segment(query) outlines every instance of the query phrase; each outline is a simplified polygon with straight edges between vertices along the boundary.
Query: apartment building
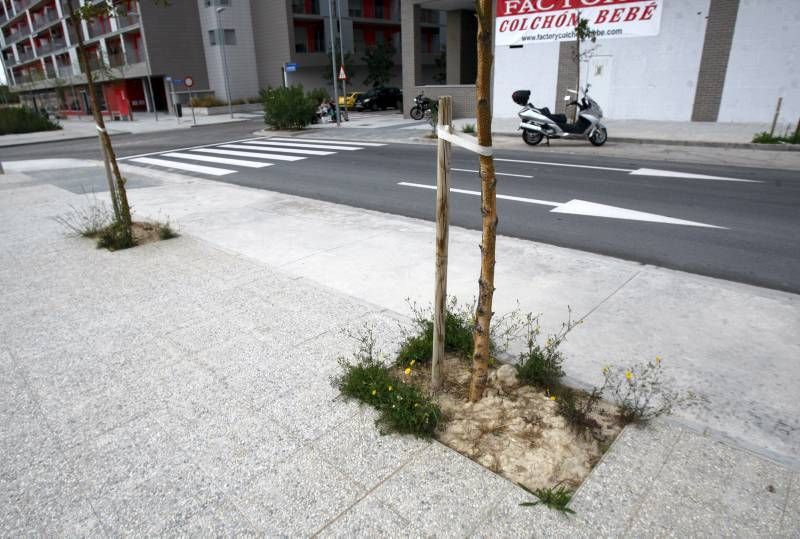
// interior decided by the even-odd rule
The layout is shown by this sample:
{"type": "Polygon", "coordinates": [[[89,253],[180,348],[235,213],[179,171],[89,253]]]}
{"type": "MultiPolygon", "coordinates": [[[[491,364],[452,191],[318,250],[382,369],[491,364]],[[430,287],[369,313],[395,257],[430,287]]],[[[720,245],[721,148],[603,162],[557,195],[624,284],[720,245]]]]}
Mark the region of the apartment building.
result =
{"type": "MultiPolygon", "coordinates": [[[[115,4],[123,8],[116,16],[81,22],[82,38],[90,53],[90,66],[99,82],[99,97],[104,114],[112,118],[126,118],[137,112],[168,110],[171,105],[173,88],[168,79],[192,76],[199,90],[209,88],[205,59],[201,53],[203,44],[197,5],[192,1],[172,2],[169,7],[159,6],[149,0],[124,0],[115,4]]],[[[3,67],[11,91],[19,93],[23,103],[68,115],[85,115],[90,113],[86,78],[79,61],[76,48],[77,36],[69,16],[68,1],[75,6],[104,0],[0,0],[0,48],[3,67]]]]}

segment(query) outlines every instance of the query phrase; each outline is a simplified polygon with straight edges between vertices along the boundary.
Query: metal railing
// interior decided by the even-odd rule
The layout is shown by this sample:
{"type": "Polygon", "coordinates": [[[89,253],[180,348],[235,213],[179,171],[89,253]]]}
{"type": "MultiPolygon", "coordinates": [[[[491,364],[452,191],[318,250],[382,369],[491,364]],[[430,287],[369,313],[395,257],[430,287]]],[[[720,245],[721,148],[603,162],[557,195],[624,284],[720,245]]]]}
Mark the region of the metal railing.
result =
{"type": "Polygon", "coordinates": [[[126,60],[128,65],[130,65],[143,62],[144,60],[143,56],[141,52],[135,49],[130,48],[126,50],[126,60]]]}
{"type": "Polygon", "coordinates": [[[120,15],[116,17],[118,29],[123,29],[132,26],[138,25],[140,22],[140,15],[138,12],[130,11],[124,14],[120,15]]]}
{"type": "Polygon", "coordinates": [[[7,58],[3,57],[4,66],[9,67],[16,65],[18,63],[15,57],[11,56],[13,57],[7,58]]]}
{"type": "Polygon", "coordinates": [[[33,60],[35,56],[33,50],[28,50],[30,51],[22,52],[18,52],[19,63],[22,63],[31,60],[33,60]]]}
{"type": "Polygon", "coordinates": [[[58,77],[61,78],[68,78],[73,76],[74,72],[72,67],[71,65],[69,66],[58,66],[57,69],[58,77]]]}
{"type": "Polygon", "coordinates": [[[31,29],[27,27],[20,30],[16,30],[12,31],[6,39],[6,44],[10,44],[30,35],[31,33],[31,29]]]}

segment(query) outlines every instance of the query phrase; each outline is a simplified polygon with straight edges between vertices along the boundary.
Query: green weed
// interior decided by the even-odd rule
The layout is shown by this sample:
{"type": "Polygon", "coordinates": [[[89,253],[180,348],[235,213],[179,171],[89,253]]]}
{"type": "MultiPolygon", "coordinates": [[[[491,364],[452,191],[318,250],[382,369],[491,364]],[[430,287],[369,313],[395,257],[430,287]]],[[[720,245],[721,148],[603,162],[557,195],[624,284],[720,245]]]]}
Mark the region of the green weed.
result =
{"type": "Polygon", "coordinates": [[[565,514],[575,514],[575,512],[567,506],[571,500],[573,493],[569,490],[559,483],[555,487],[549,488],[542,488],[531,490],[523,485],[519,484],[524,490],[540,499],[536,502],[525,502],[519,504],[522,506],[535,506],[541,504],[565,514]]]}
{"type": "Polygon", "coordinates": [[[476,130],[476,128],[475,124],[465,124],[462,128],[462,132],[466,134],[475,134],[476,130]]]}
{"type": "Polygon", "coordinates": [[[526,320],[527,351],[519,355],[518,377],[525,383],[547,389],[554,389],[558,387],[564,374],[563,367],[564,355],[558,348],[566,339],[567,334],[582,321],[572,322],[571,310],[567,322],[563,323],[560,331],[549,337],[543,345],[538,342],[541,331],[539,317],[528,313],[526,320]]]}
{"type": "Polygon", "coordinates": [[[159,238],[162,240],[166,240],[178,237],[180,235],[172,227],[168,220],[164,223],[156,223],[158,230],[159,238]]]}
{"type": "Polygon", "coordinates": [[[132,234],[126,228],[121,222],[115,220],[97,232],[96,236],[97,244],[97,248],[104,248],[113,251],[130,248],[136,246],[136,241],[132,234]]]}
{"type": "Polygon", "coordinates": [[[438,406],[427,396],[414,386],[404,382],[392,374],[389,369],[380,359],[376,349],[374,335],[368,328],[360,337],[359,349],[354,353],[352,363],[342,357],[339,361],[344,373],[339,377],[334,379],[334,383],[343,395],[373,406],[380,413],[376,423],[383,434],[391,432],[414,435],[418,437],[428,439],[432,437],[441,419],[441,412],[438,406]]]}

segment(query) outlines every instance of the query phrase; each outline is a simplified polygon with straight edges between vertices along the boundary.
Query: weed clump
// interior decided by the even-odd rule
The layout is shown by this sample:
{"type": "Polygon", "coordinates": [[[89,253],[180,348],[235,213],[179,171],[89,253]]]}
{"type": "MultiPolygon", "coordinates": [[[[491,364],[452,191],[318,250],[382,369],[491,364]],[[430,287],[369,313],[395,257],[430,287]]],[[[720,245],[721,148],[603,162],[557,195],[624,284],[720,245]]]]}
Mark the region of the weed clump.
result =
{"type": "Polygon", "coordinates": [[[462,132],[466,134],[475,134],[476,132],[476,127],[474,123],[472,124],[465,124],[462,128],[462,132]]]}
{"type": "Polygon", "coordinates": [[[523,485],[519,484],[524,490],[540,499],[536,502],[524,502],[519,505],[524,506],[535,506],[541,504],[565,514],[576,514],[568,505],[571,500],[573,493],[562,485],[558,484],[551,488],[539,488],[532,491],[523,485]]]}
{"type": "Polygon", "coordinates": [[[131,231],[121,222],[115,220],[97,232],[95,236],[98,249],[103,248],[113,251],[130,248],[136,246],[136,241],[131,231]]]}
{"type": "Polygon", "coordinates": [[[525,383],[548,390],[552,390],[559,387],[561,380],[564,375],[563,367],[564,357],[559,347],[566,339],[567,334],[582,321],[572,322],[571,311],[567,322],[563,323],[560,331],[549,337],[542,346],[538,341],[541,332],[539,317],[529,313],[526,317],[526,338],[527,350],[520,355],[517,367],[519,378],[525,383]]]}
{"type": "Polygon", "coordinates": [[[172,239],[178,237],[179,235],[175,229],[173,229],[169,221],[164,222],[166,223],[158,223],[156,224],[158,231],[159,239],[164,240],[172,239]]]}
{"type": "Polygon", "coordinates": [[[604,367],[603,371],[605,378],[601,391],[609,393],[617,403],[619,407],[619,418],[624,423],[643,423],[662,415],[669,414],[675,404],[694,399],[691,393],[683,395],[666,387],[662,377],[662,359],[657,355],[655,360],[627,367],[609,366],[604,367]]]}
{"type": "Polygon", "coordinates": [[[441,412],[438,406],[418,388],[401,380],[392,374],[387,366],[382,362],[376,349],[374,335],[371,329],[367,329],[360,335],[358,350],[354,353],[352,362],[341,357],[339,361],[344,373],[333,381],[343,395],[356,399],[373,407],[380,413],[376,422],[382,434],[393,432],[404,434],[410,434],[427,439],[432,437],[441,419],[441,412]]]}
{"type": "MultiPolygon", "coordinates": [[[[450,297],[446,305],[445,318],[445,352],[454,354],[465,360],[471,358],[474,348],[473,333],[475,325],[475,303],[459,304],[456,297],[450,297]]],[[[414,361],[424,364],[430,363],[433,352],[433,311],[431,307],[423,309],[413,303],[408,302],[413,314],[414,332],[407,333],[396,358],[396,365],[402,366],[414,361]]],[[[490,332],[490,353],[492,357],[506,350],[510,341],[519,333],[522,324],[520,312],[516,310],[502,316],[494,317],[490,332]]]]}

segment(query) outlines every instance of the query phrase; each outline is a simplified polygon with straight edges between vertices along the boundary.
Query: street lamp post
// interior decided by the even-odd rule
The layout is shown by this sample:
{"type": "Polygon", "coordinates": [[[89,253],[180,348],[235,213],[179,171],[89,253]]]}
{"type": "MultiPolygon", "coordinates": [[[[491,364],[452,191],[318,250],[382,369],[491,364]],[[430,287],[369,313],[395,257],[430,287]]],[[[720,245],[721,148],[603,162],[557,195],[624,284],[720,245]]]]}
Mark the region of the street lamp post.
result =
{"type": "Polygon", "coordinates": [[[341,127],[341,120],[338,96],[337,71],[336,66],[336,53],[334,29],[334,17],[332,1],[328,0],[330,28],[330,37],[332,60],[332,64],[333,84],[335,104],[337,127],[341,127]]]}
{"type": "MultiPolygon", "coordinates": [[[[344,56],[343,42],[341,20],[341,0],[336,0],[337,21],[340,55],[340,62],[343,67],[345,63],[344,56]]],[[[346,79],[342,79],[342,93],[344,100],[344,117],[345,121],[349,121],[346,85],[346,79]]]]}
{"type": "Polygon", "coordinates": [[[225,37],[224,30],[221,23],[221,13],[225,10],[225,6],[216,8],[217,30],[217,38],[220,43],[224,74],[224,79],[230,117],[233,119],[234,117],[231,101],[231,96],[229,76],[225,45],[225,37]]]}

